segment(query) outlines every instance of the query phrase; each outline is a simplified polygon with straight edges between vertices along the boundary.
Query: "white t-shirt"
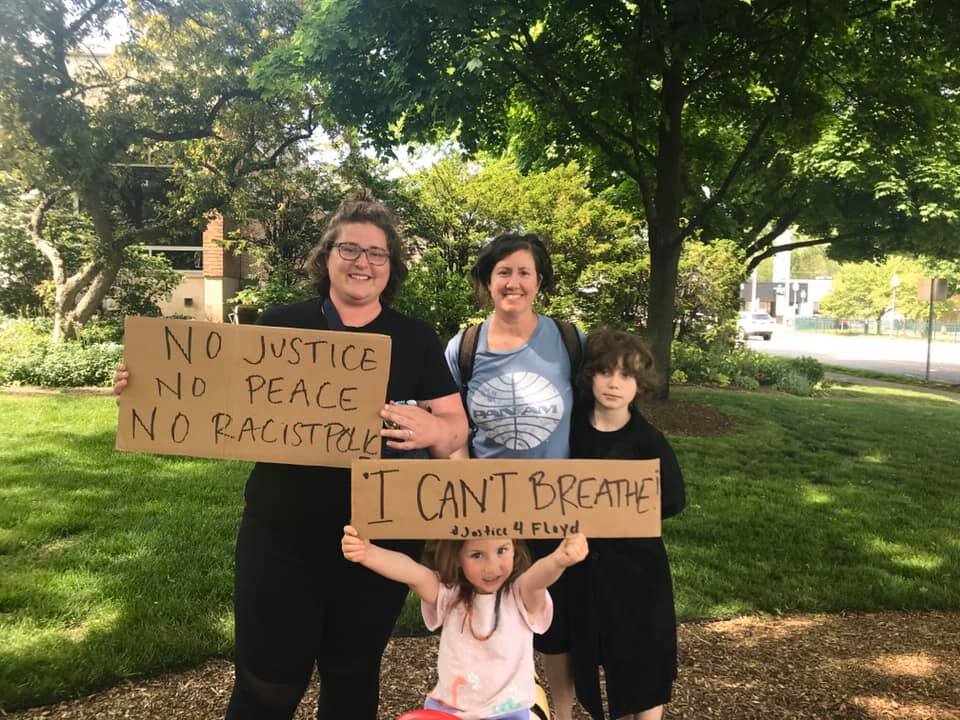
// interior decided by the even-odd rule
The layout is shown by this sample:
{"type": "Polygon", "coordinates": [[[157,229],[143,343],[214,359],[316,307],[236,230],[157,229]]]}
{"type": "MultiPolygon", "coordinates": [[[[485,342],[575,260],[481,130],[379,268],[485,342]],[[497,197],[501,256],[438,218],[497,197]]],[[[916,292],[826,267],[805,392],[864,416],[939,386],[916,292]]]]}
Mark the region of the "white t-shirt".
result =
{"type": "Polygon", "coordinates": [[[552,622],[553,605],[549,595],[541,610],[534,616],[529,615],[523,605],[518,585],[516,581],[501,593],[500,618],[496,631],[486,640],[478,640],[474,636],[484,637],[494,626],[495,594],[475,594],[472,603],[472,634],[466,615],[466,604],[457,602],[458,590],[441,584],[436,604],[421,602],[421,609],[426,628],[433,630],[442,625],[438,659],[438,683],[429,696],[457,710],[456,715],[466,720],[494,717],[532,707],[535,701],[533,633],[544,633],[552,622]]]}

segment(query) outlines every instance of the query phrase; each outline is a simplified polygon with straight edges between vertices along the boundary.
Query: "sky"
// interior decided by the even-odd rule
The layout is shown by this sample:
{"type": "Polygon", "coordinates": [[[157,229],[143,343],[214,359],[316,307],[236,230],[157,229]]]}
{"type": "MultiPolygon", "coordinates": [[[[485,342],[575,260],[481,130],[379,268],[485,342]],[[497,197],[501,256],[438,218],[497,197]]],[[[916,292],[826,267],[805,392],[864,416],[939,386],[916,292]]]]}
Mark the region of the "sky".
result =
{"type": "Polygon", "coordinates": [[[87,43],[87,47],[92,51],[96,53],[107,53],[112,52],[117,45],[127,39],[129,32],[129,28],[126,19],[123,15],[117,15],[109,21],[102,35],[95,36],[87,43]]]}

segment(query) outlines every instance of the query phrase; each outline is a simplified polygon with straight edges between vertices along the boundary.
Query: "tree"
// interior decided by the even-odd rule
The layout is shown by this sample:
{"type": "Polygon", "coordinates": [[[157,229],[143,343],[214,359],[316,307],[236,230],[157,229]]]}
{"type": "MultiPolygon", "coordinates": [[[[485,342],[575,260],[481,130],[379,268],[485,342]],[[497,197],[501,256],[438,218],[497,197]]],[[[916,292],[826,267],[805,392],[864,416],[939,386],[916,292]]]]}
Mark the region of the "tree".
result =
{"type": "Polygon", "coordinates": [[[428,248],[412,265],[408,276],[401,288],[395,301],[396,308],[432,324],[443,342],[455,335],[466,320],[476,315],[473,290],[468,278],[464,273],[453,270],[448,266],[439,248],[428,248]]]}
{"type": "Polygon", "coordinates": [[[578,157],[602,186],[613,187],[645,221],[650,252],[649,311],[646,327],[656,359],[660,395],[666,396],[680,254],[686,240],[736,239],[751,267],[772,252],[772,241],[792,225],[809,238],[795,246],[830,243],[836,256],[878,256],[896,247],[948,256],[955,249],[960,154],[956,77],[958,8],[936,0],[889,2],[790,0],[693,0],[671,3],[552,0],[381,3],[370,0],[332,0],[311,5],[295,35],[258,68],[258,83],[281,92],[312,78],[322,83],[336,118],[356,127],[385,149],[399,140],[431,140],[455,128],[465,148],[512,146],[525,164],[535,168],[578,157]]]}
{"type": "Polygon", "coordinates": [[[258,173],[235,185],[222,203],[224,210],[239,228],[231,233],[224,244],[232,253],[249,255],[260,276],[259,284],[240,291],[234,300],[262,308],[311,296],[314,292],[307,284],[306,262],[309,252],[321,238],[328,220],[344,195],[344,187],[334,168],[322,168],[285,162],[270,171],[258,173]]]}
{"type": "Polygon", "coordinates": [[[791,260],[790,277],[795,278],[833,277],[840,269],[840,263],[829,258],[829,245],[802,247],[791,254],[791,260]]]}
{"type": "MultiPolygon", "coordinates": [[[[451,155],[401,182],[412,203],[431,221],[418,227],[421,236],[412,238],[421,253],[399,298],[405,309],[433,322],[442,336],[449,337],[464,323],[482,316],[469,296],[467,272],[480,247],[492,236],[507,231],[541,232],[550,248],[558,281],[554,292],[543,300],[543,309],[553,315],[575,318],[586,329],[607,325],[632,330],[644,326],[648,311],[645,279],[649,277],[649,258],[643,238],[643,228],[635,215],[621,208],[605,193],[596,194],[590,187],[590,177],[574,162],[541,171],[521,172],[512,156],[465,161],[451,155]],[[464,298],[456,299],[458,289],[465,289],[464,298]]],[[[735,313],[742,261],[731,242],[709,246],[693,242],[684,250],[678,283],[677,335],[707,339],[735,313]]]]}
{"type": "Polygon", "coordinates": [[[0,313],[11,315],[22,314],[34,315],[40,313],[40,299],[35,289],[46,277],[44,259],[27,238],[26,228],[30,210],[27,199],[23,197],[23,188],[7,174],[0,172],[0,269],[0,313]]]}
{"type": "MultiPolygon", "coordinates": [[[[195,222],[208,207],[219,207],[236,228],[222,244],[231,251],[250,256],[258,282],[240,290],[231,301],[263,308],[308,298],[315,293],[308,281],[307,258],[313,247],[320,241],[330,219],[344,198],[361,190],[370,192],[392,209],[409,237],[431,232],[429,215],[399,181],[386,176],[384,169],[360,151],[349,131],[342,131],[325,145],[323,154],[335,153],[336,161],[320,162],[311,158],[311,146],[299,145],[289,147],[269,166],[262,166],[251,172],[232,172],[232,164],[183,162],[177,165],[174,178],[181,192],[169,208],[170,215],[185,223],[195,222]]],[[[220,140],[203,140],[191,142],[184,154],[192,158],[218,155],[220,140]]]]}
{"type": "Polygon", "coordinates": [[[211,167],[218,164],[222,172],[234,177],[272,166],[288,147],[311,133],[317,122],[306,92],[266,103],[248,85],[249,66],[271,49],[280,35],[293,29],[300,15],[298,0],[264,0],[263,4],[231,0],[183,0],[160,3],[144,0],[130,4],[131,40],[106,57],[85,51],[85,43],[125,6],[117,0],[8,0],[0,11],[0,162],[35,199],[26,227],[28,237],[48,262],[55,289],[54,341],[69,337],[98,310],[123,266],[126,247],[158,240],[185,229],[165,222],[171,165],[191,161],[211,167]],[[50,239],[50,214],[62,206],[75,204],[94,230],[78,264],[72,264],[63,247],[50,239]],[[219,140],[203,148],[217,157],[190,157],[190,141],[203,138],[219,140]]]}
{"type": "MultiPolygon", "coordinates": [[[[918,320],[925,319],[929,311],[929,302],[918,301],[916,289],[919,278],[931,275],[929,261],[896,256],[891,256],[882,263],[852,263],[844,264],[834,279],[830,292],[821,301],[820,312],[839,318],[867,318],[877,320],[877,334],[881,333],[880,320],[885,313],[893,309],[893,279],[897,277],[896,315],[918,320]]],[[[953,308],[952,300],[934,302],[935,317],[953,308]]]]}
{"type": "Polygon", "coordinates": [[[732,340],[734,329],[733,319],[740,306],[740,286],[742,279],[742,259],[733,241],[719,241],[711,244],[692,242],[685,244],[679,263],[676,307],[677,327],[676,339],[701,338],[706,341],[718,340],[732,340]]]}
{"type": "MultiPolygon", "coordinates": [[[[611,319],[620,326],[637,327],[646,311],[630,284],[625,287],[615,279],[623,275],[623,267],[647,263],[638,218],[590,190],[589,177],[574,161],[542,172],[521,173],[512,157],[484,158],[472,163],[451,156],[408,178],[402,185],[423,214],[432,218],[432,222],[418,229],[429,234],[420,240],[433,265],[443,262],[445,276],[465,278],[482,244],[503,232],[535,232],[543,235],[550,250],[558,285],[549,297],[542,298],[544,311],[555,315],[577,317],[588,327],[611,319]],[[619,293],[625,288],[631,299],[624,302],[619,293]]],[[[455,331],[461,323],[478,314],[468,294],[466,314],[446,316],[438,328],[441,333],[455,331]]],[[[464,303],[443,302],[441,309],[462,312],[464,303]]]]}
{"type": "Polygon", "coordinates": [[[108,295],[115,302],[115,313],[121,317],[128,315],[157,316],[161,314],[159,303],[162,299],[168,299],[181,280],[180,274],[172,268],[169,260],[164,256],[151,254],[138,246],[134,245],[124,248],[124,262],[108,295]]]}

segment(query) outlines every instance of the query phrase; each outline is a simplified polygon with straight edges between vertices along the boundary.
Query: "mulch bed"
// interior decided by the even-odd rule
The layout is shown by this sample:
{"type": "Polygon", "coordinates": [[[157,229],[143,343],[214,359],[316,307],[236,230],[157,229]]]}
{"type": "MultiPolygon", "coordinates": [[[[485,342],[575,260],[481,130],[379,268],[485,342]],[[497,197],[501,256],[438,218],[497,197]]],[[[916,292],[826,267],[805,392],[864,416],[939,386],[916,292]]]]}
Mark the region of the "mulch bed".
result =
{"type": "Polygon", "coordinates": [[[730,432],[735,428],[735,421],[721,410],[711,405],[681,400],[662,400],[647,398],[640,402],[642,414],[652,425],[668,436],[680,435],[706,437],[717,436],[730,432]]]}
{"type": "MultiPolygon", "coordinates": [[[[666,718],[720,718],[736,720],[876,720],[892,718],[903,720],[960,720],[960,613],[927,612],[921,613],[889,612],[786,616],[781,618],[744,617],[679,626],[680,674],[666,718]]],[[[197,669],[119,685],[92,696],[6,715],[12,720],[173,719],[213,720],[222,717],[232,682],[232,666],[227,660],[214,660],[197,669]]],[[[380,720],[392,720],[400,713],[420,706],[435,677],[436,637],[393,639],[384,656],[380,720]]],[[[295,717],[307,720],[315,715],[315,682],[295,717]]],[[[578,712],[576,720],[588,720],[586,713],[578,712]]]]}

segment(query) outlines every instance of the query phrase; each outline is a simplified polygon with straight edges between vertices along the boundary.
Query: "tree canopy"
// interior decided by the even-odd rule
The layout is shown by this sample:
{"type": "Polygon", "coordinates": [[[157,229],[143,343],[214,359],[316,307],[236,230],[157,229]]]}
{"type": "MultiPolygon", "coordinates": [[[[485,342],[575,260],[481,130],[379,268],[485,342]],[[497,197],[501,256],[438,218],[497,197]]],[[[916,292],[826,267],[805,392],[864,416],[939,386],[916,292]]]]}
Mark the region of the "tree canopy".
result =
{"type": "Polygon", "coordinates": [[[549,0],[378,3],[371,0],[332,0],[311,5],[294,37],[283,43],[256,71],[259,86],[281,94],[313,81],[319,84],[337,121],[356,127],[383,148],[403,140],[431,140],[454,129],[465,148],[511,146],[527,167],[544,167],[578,158],[601,186],[612,188],[645,221],[650,260],[648,333],[658,366],[661,394],[666,394],[680,252],[686,240],[734,239],[751,266],[772,253],[772,240],[792,226],[807,238],[795,246],[829,243],[837,257],[879,256],[893,249],[947,256],[955,252],[960,158],[957,94],[958,8],[935,0],[913,2],[782,0],[707,0],[670,3],[549,0]]]}
{"type": "Polygon", "coordinates": [[[251,66],[294,28],[301,12],[298,0],[183,0],[160,3],[144,0],[127,5],[116,0],[9,0],[0,9],[0,165],[36,200],[26,227],[29,238],[47,260],[56,290],[54,338],[69,336],[97,310],[124,263],[126,246],[160,239],[188,228],[164,221],[172,167],[184,161],[215,169],[227,179],[271,167],[294,142],[310,135],[317,122],[307,90],[267,102],[247,84],[251,66]],[[94,233],[76,264],[48,234],[48,214],[61,204],[72,202],[89,219],[94,233]],[[118,12],[129,12],[131,38],[108,56],[87,51],[87,43],[118,12]]]}
{"type": "MultiPolygon", "coordinates": [[[[929,310],[929,302],[919,300],[917,290],[919,278],[937,276],[947,278],[951,287],[955,287],[958,279],[956,272],[938,263],[899,256],[890,256],[881,263],[860,262],[843,264],[835,278],[830,291],[823,299],[820,305],[820,313],[840,318],[861,318],[878,320],[877,331],[880,332],[879,319],[890,310],[898,317],[917,320],[926,320],[929,310]]],[[[934,312],[936,317],[954,309],[955,303],[950,299],[934,302],[934,312]]]]}

